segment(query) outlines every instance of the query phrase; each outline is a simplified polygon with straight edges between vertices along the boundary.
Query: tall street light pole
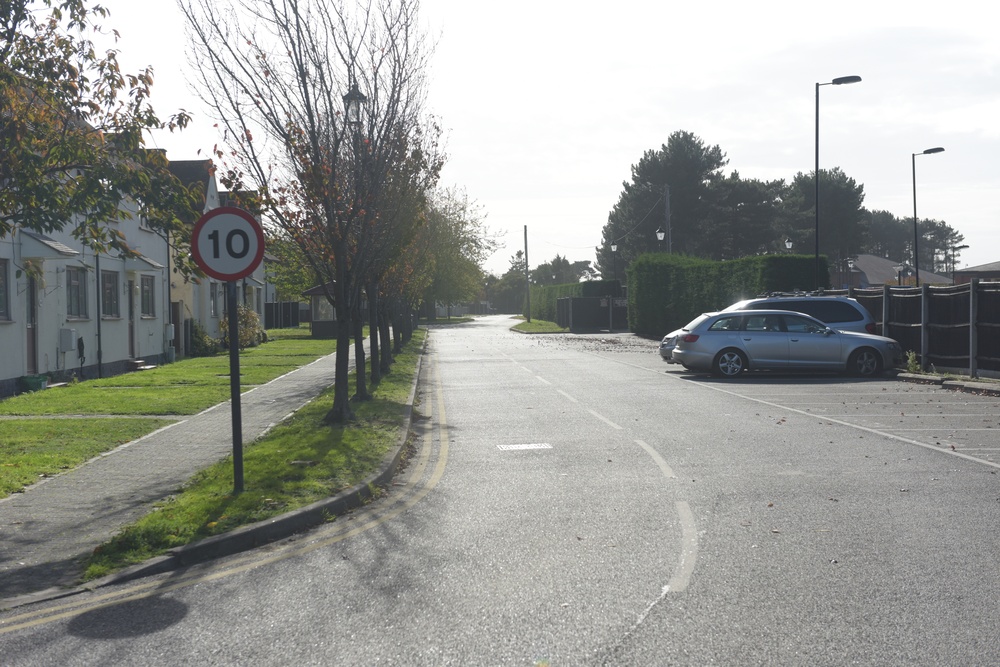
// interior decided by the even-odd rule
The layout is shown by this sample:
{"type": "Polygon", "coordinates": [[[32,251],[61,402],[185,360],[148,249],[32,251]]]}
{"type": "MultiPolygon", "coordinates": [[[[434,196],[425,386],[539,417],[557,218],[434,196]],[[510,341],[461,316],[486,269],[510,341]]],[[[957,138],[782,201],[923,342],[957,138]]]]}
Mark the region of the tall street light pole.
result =
{"type": "Polygon", "coordinates": [[[913,185],[913,200],[914,212],[913,219],[914,233],[913,256],[915,276],[915,286],[920,287],[919,262],[919,240],[916,195],[915,158],[918,155],[932,154],[944,152],[945,149],[941,147],[933,147],[918,153],[911,154],[912,175],[913,185]]]}
{"type": "Polygon", "coordinates": [[[820,216],[819,209],[819,113],[819,92],[820,86],[829,85],[840,85],[857,83],[862,80],[860,76],[852,75],[853,76],[838,77],[828,83],[815,83],[815,169],[814,173],[815,187],[815,288],[820,289],[820,264],[819,259],[820,249],[819,232],[820,228],[819,223],[820,216]]]}

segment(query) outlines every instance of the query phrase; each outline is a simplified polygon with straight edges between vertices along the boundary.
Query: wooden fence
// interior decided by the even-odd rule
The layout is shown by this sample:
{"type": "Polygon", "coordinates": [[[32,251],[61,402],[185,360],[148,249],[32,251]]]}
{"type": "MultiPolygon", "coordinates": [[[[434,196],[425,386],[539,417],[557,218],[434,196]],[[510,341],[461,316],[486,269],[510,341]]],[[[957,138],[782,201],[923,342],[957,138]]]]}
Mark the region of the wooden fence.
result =
{"type": "Polygon", "coordinates": [[[1000,375],[1000,282],[981,282],[974,278],[970,283],[953,286],[896,287],[887,285],[874,288],[852,288],[848,290],[832,290],[825,293],[847,295],[856,299],[867,308],[879,325],[881,333],[898,341],[905,351],[916,351],[922,369],[954,370],[968,373],[972,377],[1000,375]]]}

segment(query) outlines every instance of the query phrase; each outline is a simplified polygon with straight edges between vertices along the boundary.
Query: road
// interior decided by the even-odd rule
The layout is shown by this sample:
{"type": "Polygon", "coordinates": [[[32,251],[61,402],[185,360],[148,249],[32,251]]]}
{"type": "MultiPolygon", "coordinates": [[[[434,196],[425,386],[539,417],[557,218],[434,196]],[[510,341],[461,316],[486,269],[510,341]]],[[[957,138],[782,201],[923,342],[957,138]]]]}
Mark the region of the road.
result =
{"type": "Polygon", "coordinates": [[[493,317],[433,330],[423,366],[413,458],[383,499],[295,540],[198,567],[0,615],[0,664],[593,665],[846,665],[1000,664],[1000,504],[998,399],[884,379],[862,381],[838,377],[759,376],[729,382],[689,374],[659,361],[655,343],[628,336],[524,336],[508,331],[511,320],[493,317]]]}

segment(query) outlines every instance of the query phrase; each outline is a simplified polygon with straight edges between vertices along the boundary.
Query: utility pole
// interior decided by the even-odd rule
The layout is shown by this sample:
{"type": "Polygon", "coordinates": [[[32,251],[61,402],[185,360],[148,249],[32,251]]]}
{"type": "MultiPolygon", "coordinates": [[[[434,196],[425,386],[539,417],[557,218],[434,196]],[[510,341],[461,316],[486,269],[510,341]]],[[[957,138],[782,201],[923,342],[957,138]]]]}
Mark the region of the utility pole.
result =
{"type": "Polygon", "coordinates": [[[531,312],[530,289],[530,272],[528,260],[528,246],[527,225],[524,225],[524,247],[525,269],[526,291],[526,319],[527,323],[531,323],[531,312]]]}

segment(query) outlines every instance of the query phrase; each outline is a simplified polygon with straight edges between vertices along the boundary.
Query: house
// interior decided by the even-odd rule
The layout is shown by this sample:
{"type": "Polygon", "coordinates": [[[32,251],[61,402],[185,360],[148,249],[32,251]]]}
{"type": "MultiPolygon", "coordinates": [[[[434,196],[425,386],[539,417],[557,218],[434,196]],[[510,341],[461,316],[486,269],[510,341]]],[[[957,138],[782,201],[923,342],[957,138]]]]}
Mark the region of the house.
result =
{"type": "Polygon", "coordinates": [[[981,281],[988,281],[995,282],[1000,281],[1000,261],[987,264],[956,270],[953,275],[955,284],[969,283],[973,278],[977,278],[981,281]]]}
{"type": "MultiPolygon", "coordinates": [[[[200,327],[210,338],[217,339],[221,336],[220,322],[226,311],[226,283],[207,276],[202,278],[186,277],[175,269],[175,258],[170,256],[170,277],[171,321],[177,325],[177,335],[173,344],[174,354],[178,357],[188,356],[191,350],[195,327],[200,327]]],[[[222,206],[236,205],[234,196],[229,193],[219,191],[212,160],[170,161],[169,170],[188,188],[195,186],[203,192],[201,214],[222,206]]],[[[268,290],[263,263],[251,275],[239,282],[240,301],[254,310],[263,321],[265,297],[268,290]]],[[[196,220],[191,220],[189,225],[194,226],[196,220]]]]}
{"type": "Polygon", "coordinates": [[[0,350],[0,396],[12,395],[43,374],[60,379],[73,375],[89,379],[117,374],[164,361],[169,337],[167,310],[166,273],[169,252],[166,239],[144,224],[137,213],[123,220],[106,223],[124,236],[127,245],[138,254],[132,257],[116,252],[97,252],[72,236],[70,229],[43,234],[19,228],[0,240],[0,350]]]}
{"type": "MultiPolygon", "coordinates": [[[[845,289],[849,287],[864,288],[880,285],[915,285],[914,270],[904,262],[898,262],[874,255],[860,254],[839,271],[835,269],[831,270],[831,284],[836,289],[845,289]]],[[[920,284],[952,284],[951,279],[945,276],[920,270],[920,284]]]]}

